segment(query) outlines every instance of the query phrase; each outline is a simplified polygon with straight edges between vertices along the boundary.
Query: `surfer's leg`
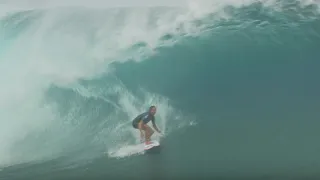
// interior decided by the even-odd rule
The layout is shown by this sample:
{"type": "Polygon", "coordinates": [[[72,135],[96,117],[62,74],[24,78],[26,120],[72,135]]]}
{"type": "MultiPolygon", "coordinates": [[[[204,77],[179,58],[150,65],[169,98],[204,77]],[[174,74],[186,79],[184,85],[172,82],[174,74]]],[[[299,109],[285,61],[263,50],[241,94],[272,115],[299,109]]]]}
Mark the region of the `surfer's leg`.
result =
{"type": "Polygon", "coordinates": [[[152,140],[150,139],[154,132],[149,126],[145,124],[145,128],[144,126],[145,130],[145,134],[146,133],[145,137],[146,143],[148,143],[152,140]]]}

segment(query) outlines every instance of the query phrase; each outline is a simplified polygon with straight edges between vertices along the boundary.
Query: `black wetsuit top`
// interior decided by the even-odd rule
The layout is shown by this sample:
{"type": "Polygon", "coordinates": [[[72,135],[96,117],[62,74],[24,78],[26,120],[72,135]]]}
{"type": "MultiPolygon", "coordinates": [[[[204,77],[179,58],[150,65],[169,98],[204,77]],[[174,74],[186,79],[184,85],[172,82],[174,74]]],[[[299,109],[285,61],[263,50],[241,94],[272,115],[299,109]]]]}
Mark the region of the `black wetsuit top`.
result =
{"type": "Polygon", "coordinates": [[[151,121],[154,123],[155,119],[156,118],[152,115],[148,113],[150,112],[146,112],[144,113],[143,113],[139,115],[134,119],[132,123],[135,128],[138,128],[138,124],[142,119],[144,125],[145,124],[146,124],[151,121]]]}

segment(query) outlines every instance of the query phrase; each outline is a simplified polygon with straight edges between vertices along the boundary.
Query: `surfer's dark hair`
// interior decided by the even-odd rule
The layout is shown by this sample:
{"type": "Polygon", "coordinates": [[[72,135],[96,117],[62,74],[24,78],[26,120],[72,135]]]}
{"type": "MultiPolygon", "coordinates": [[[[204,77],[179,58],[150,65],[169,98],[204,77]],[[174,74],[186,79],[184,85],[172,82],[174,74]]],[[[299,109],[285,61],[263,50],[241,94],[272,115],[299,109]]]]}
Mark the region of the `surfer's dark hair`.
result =
{"type": "Polygon", "coordinates": [[[155,108],[157,107],[153,105],[149,107],[149,111],[154,108],[155,108]]]}

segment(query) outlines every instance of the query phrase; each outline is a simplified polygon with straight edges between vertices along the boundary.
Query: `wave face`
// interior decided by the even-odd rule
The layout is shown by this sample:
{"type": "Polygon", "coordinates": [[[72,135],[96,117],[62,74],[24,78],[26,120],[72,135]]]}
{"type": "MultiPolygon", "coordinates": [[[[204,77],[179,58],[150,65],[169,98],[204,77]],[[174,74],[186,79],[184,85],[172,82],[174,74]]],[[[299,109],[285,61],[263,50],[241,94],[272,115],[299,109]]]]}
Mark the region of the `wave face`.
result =
{"type": "Polygon", "coordinates": [[[117,4],[95,0],[89,6],[87,2],[57,1],[30,2],[18,1],[3,2],[0,6],[0,71],[1,75],[0,102],[0,177],[6,179],[32,179],[36,177],[48,179],[81,179],[118,177],[139,179],[185,177],[248,177],[265,178],[318,177],[320,168],[319,145],[318,140],[320,89],[319,78],[320,56],[320,24],[319,7],[317,1],[217,1],[181,1],[157,3],[153,1],[149,5],[131,4],[121,1],[117,4]],[[137,115],[145,111],[151,104],[159,107],[155,120],[165,136],[153,135],[163,146],[160,153],[151,156],[144,154],[138,146],[140,134],[131,127],[131,120],[137,115]]]}

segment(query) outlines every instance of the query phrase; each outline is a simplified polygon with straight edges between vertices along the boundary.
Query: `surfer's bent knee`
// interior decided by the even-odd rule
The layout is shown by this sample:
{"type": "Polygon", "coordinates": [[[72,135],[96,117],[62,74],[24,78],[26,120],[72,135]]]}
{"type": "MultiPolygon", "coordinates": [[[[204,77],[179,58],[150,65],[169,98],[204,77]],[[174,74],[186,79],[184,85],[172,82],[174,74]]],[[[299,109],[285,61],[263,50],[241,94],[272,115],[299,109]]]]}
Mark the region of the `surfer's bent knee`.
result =
{"type": "Polygon", "coordinates": [[[147,130],[150,132],[152,132],[151,126],[150,128],[146,123],[144,126],[146,131],[147,130]]]}

